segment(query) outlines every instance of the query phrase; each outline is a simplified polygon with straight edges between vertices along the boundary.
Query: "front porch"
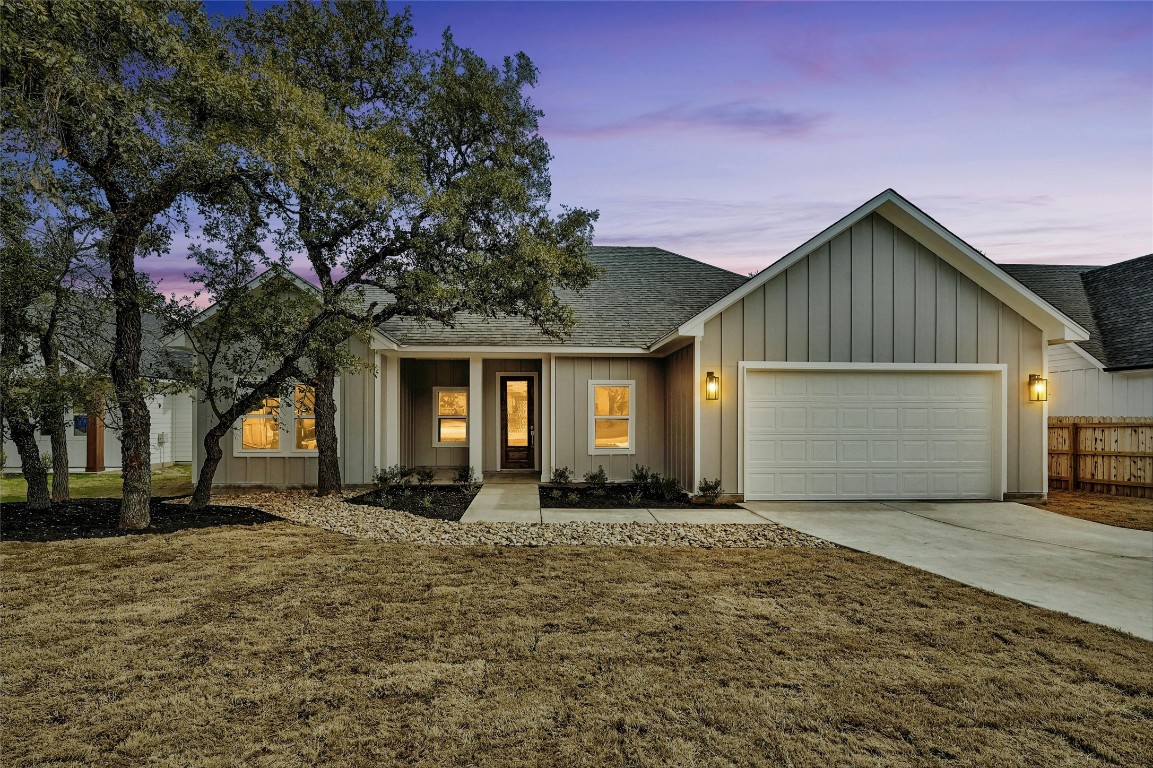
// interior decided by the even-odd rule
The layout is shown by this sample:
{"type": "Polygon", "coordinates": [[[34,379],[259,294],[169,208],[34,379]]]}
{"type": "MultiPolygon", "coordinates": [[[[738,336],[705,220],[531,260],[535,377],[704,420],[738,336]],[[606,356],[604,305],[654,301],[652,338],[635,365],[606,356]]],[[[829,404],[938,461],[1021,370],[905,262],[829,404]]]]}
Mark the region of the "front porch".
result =
{"type": "Polygon", "coordinates": [[[505,480],[526,480],[534,484],[552,471],[548,464],[551,415],[551,356],[430,355],[418,354],[381,354],[381,401],[382,425],[381,466],[429,467],[446,477],[460,467],[471,467],[479,479],[490,483],[505,480]]]}

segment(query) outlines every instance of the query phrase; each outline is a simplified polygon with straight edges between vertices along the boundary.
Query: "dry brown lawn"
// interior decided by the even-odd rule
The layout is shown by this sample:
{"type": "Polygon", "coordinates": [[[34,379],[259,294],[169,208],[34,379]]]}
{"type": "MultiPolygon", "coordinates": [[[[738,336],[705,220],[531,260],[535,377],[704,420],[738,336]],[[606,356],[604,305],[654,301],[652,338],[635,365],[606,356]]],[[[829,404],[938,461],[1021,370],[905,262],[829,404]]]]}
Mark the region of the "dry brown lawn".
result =
{"type": "Polygon", "coordinates": [[[844,550],[735,550],[571,548],[445,548],[386,545],[279,523],[130,538],[3,545],[3,763],[7,766],[47,765],[154,766],[507,766],[891,766],[939,764],[977,766],[1148,765],[1153,758],[1153,644],[1041,609],[1032,608],[874,557],[844,550]]]}
{"type": "Polygon", "coordinates": [[[1078,491],[1049,490],[1047,501],[1024,502],[1032,506],[1061,514],[1104,524],[1153,532],[1153,499],[1147,498],[1124,497],[1078,491]]]}

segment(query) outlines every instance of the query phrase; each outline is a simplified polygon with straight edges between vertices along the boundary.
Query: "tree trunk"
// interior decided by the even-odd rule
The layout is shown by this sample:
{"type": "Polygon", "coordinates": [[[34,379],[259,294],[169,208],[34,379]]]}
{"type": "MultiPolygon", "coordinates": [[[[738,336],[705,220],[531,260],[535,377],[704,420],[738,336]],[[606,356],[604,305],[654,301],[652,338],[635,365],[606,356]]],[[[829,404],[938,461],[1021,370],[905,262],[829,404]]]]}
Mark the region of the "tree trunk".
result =
{"type": "Polygon", "coordinates": [[[206,434],[203,443],[206,454],[200,470],[195,488],[189,503],[189,508],[194,511],[203,510],[211,502],[211,490],[213,478],[223,454],[220,442],[227,432],[231,422],[224,424],[219,423],[206,434]]]}
{"type": "Polygon", "coordinates": [[[338,441],[335,424],[336,408],[334,396],[335,378],[335,370],[331,360],[324,359],[318,363],[315,387],[315,424],[318,454],[318,467],[317,494],[321,496],[341,493],[342,485],[338,454],[338,441]]]}
{"type": "Polygon", "coordinates": [[[50,502],[46,472],[40,459],[39,447],[36,438],[36,428],[33,423],[19,419],[9,419],[9,429],[20,456],[22,471],[27,487],[27,509],[44,510],[50,508],[50,502]]]}
{"type": "Polygon", "coordinates": [[[53,471],[51,497],[52,503],[67,501],[70,495],[69,479],[69,459],[67,435],[67,426],[64,420],[64,413],[59,409],[52,409],[48,416],[48,422],[50,426],[50,435],[53,471]]]}
{"type": "Polygon", "coordinates": [[[143,395],[140,377],[142,333],[139,287],[134,261],[135,246],[139,236],[128,232],[114,232],[109,250],[112,289],[115,306],[116,332],[111,368],[111,376],[121,413],[122,493],[120,528],[141,529],[150,525],[149,506],[151,495],[150,413],[143,395]]]}

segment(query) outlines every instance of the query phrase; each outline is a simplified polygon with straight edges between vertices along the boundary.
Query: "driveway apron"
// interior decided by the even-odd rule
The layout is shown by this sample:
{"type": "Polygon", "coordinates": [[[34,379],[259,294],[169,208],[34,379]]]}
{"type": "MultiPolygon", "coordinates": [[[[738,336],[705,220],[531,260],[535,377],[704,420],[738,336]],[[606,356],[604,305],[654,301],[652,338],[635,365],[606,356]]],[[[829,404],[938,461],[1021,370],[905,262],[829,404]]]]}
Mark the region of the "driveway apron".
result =
{"type": "Polygon", "coordinates": [[[1123,529],[1080,520],[1013,503],[831,503],[749,502],[742,506],[773,521],[853,549],[875,554],[1033,605],[1053,609],[1153,641],[1153,532],[1123,529]]]}

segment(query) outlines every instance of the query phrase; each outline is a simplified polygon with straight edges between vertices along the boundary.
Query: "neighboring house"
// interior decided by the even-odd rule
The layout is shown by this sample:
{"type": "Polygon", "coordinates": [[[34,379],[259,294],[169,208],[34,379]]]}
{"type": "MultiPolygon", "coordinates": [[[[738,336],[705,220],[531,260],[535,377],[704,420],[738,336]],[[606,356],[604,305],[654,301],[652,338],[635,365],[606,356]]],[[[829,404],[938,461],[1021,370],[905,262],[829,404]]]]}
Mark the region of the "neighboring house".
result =
{"type": "MultiPolygon", "coordinates": [[[[524,472],[547,475],[567,465],[578,477],[602,465],[612,480],[628,480],[635,465],[645,465],[693,490],[702,479],[720,478],[725,492],[749,499],[989,498],[1046,493],[1046,403],[1029,401],[1029,375],[1044,376],[1049,343],[1087,340],[1089,333],[899,195],[888,189],[750,279],[655,248],[592,248],[588,257],[606,273],[583,292],[561,294],[578,318],[570,339],[550,340],[521,318],[461,317],[454,328],[395,319],[382,325],[370,343],[353,345],[379,371],[344,376],[339,384],[338,423],[343,477],[348,484],[370,483],[374,468],[395,465],[447,467],[470,465],[479,473],[524,472]]],[[[278,424],[275,398],[236,425],[216,477],[217,484],[311,485],[317,476],[309,389],[299,385],[285,394],[278,424]]],[[[209,426],[205,408],[198,406],[197,445],[209,426]]]]}
{"type": "MultiPolygon", "coordinates": [[[[191,463],[193,455],[193,399],[190,390],[147,398],[151,420],[151,452],[153,466],[191,463]]],[[[68,449],[70,470],[76,472],[95,472],[121,468],[122,461],[116,413],[91,414],[78,411],[67,411],[65,417],[68,427],[68,449]]],[[[83,368],[107,370],[114,331],[114,325],[110,315],[93,310],[65,325],[62,331],[62,355],[68,364],[83,368]]],[[[160,321],[154,315],[146,314],[142,318],[142,356],[141,367],[145,374],[163,383],[166,368],[162,354],[174,354],[164,351],[160,321]]],[[[7,464],[12,465],[18,462],[16,447],[9,439],[3,445],[7,464]]],[[[39,432],[36,438],[42,454],[51,453],[50,439],[47,433],[39,432]]]]}
{"type": "Polygon", "coordinates": [[[1117,417],[1153,417],[1153,254],[1107,266],[1043,265],[1005,264],[1004,270],[1088,330],[1090,339],[1052,347],[1049,351],[1050,397],[1049,414],[1054,416],[1117,417]]]}

